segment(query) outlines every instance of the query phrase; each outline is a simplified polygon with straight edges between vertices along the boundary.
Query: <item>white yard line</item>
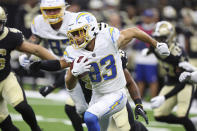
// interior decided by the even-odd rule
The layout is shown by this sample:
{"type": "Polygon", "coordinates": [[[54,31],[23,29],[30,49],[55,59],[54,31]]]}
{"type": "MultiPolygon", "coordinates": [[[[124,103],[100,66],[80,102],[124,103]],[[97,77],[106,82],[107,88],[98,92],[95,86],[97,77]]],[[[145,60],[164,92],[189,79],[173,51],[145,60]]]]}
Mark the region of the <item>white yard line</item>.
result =
{"type": "MultiPolygon", "coordinates": [[[[65,101],[69,96],[67,92],[63,90],[63,91],[58,92],[60,93],[52,93],[50,94],[46,97],[42,97],[39,93],[38,91],[25,91],[27,97],[32,98],[48,99],[50,100],[62,102],[66,102],[65,101]]],[[[192,114],[197,114],[197,109],[196,111],[197,105],[197,101],[194,101],[191,107],[190,112],[192,114]]],[[[143,102],[143,107],[147,110],[152,110],[149,102],[143,102]]],[[[176,107],[174,110],[175,112],[176,107]]],[[[131,102],[129,103],[134,103],[132,102],[131,102]]],[[[133,106],[133,104],[130,105],[133,106]]]]}
{"type": "MultiPolygon", "coordinates": [[[[70,120],[57,118],[48,118],[38,115],[36,115],[37,120],[40,122],[53,122],[60,123],[71,126],[72,124],[70,120]]],[[[157,127],[157,128],[153,126],[169,126],[169,125],[157,122],[154,122],[150,121],[149,127],[146,127],[151,131],[171,131],[170,129],[160,128],[157,127]],[[154,127],[151,127],[152,126],[154,127]]],[[[12,119],[13,121],[17,121],[20,122],[24,120],[22,118],[21,115],[17,114],[11,114],[12,119]]],[[[86,127],[85,123],[84,125],[83,123],[83,127],[86,127]]],[[[173,124],[172,126],[174,126],[173,124]]]]}

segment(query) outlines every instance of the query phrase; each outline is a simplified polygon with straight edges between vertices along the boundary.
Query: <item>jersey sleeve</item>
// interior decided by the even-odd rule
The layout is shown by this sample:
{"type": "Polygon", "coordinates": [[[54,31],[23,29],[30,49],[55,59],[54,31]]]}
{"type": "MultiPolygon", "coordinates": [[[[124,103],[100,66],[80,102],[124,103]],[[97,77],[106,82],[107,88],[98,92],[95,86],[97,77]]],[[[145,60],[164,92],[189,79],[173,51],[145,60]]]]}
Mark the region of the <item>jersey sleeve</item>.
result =
{"type": "Polygon", "coordinates": [[[66,47],[66,48],[64,52],[64,59],[65,61],[70,63],[71,61],[72,63],[75,58],[72,56],[71,57],[72,48],[73,47],[70,46],[66,47]]]}
{"type": "Polygon", "coordinates": [[[23,43],[24,39],[24,34],[23,36],[22,32],[17,29],[13,28],[9,28],[10,33],[11,32],[14,45],[13,43],[12,45],[13,47],[11,48],[15,49],[18,45],[19,46],[23,43]]]}
{"type": "Polygon", "coordinates": [[[120,32],[117,28],[113,27],[109,27],[108,30],[109,30],[110,38],[111,41],[114,45],[116,49],[118,49],[117,42],[118,38],[119,40],[120,32]]]}
{"type": "Polygon", "coordinates": [[[31,30],[33,34],[39,36],[39,26],[36,24],[40,22],[37,21],[39,20],[39,16],[38,16],[34,18],[31,24],[31,30]]]}

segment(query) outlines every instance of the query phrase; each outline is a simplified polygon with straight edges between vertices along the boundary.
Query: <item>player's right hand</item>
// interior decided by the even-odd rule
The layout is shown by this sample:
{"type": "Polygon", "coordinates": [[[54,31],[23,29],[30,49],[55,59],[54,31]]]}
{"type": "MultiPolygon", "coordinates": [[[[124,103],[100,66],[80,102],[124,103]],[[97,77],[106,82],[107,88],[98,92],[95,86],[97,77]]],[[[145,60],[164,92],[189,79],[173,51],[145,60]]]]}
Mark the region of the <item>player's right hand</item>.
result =
{"type": "Polygon", "coordinates": [[[78,58],[77,58],[74,60],[73,67],[71,71],[72,74],[76,77],[86,72],[89,72],[90,70],[91,65],[88,64],[91,62],[87,61],[88,56],[84,56],[81,60],[82,61],[77,61],[80,59],[78,58]]]}
{"type": "Polygon", "coordinates": [[[181,73],[181,75],[179,76],[179,80],[180,82],[184,82],[190,80],[191,76],[191,73],[189,72],[185,72],[181,73]]]}
{"type": "Polygon", "coordinates": [[[22,54],[24,55],[19,56],[19,64],[23,67],[25,67],[29,65],[30,64],[30,60],[28,58],[26,54],[22,54]]]}
{"type": "Polygon", "coordinates": [[[170,55],[170,52],[168,47],[166,43],[160,43],[158,42],[156,46],[156,47],[155,51],[162,57],[164,58],[170,55]]]}
{"type": "Polygon", "coordinates": [[[39,90],[40,94],[44,97],[45,97],[55,89],[54,87],[50,86],[43,86],[45,87],[41,87],[39,90]]]}

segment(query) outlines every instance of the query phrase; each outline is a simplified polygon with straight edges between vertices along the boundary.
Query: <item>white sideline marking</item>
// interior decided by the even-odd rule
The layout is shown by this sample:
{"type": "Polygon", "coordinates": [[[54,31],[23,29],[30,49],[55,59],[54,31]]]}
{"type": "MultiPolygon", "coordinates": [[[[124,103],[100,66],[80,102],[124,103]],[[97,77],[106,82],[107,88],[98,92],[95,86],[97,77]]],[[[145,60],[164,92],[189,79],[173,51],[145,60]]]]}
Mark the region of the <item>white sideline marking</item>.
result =
{"type": "MultiPolygon", "coordinates": [[[[181,125],[175,124],[170,124],[162,122],[152,121],[151,121],[148,126],[156,126],[160,127],[160,126],[173,127],[183,127],[181,125]]],[[[146,124],[146,123],[141,121],[145,126],[146,124]]]]}
{"type": "MultiPolygon", "coordinates": [[[[52,93],[50,94],[46,97],[41,96],[41,94],[37,91],[25,91],[26,96],[30,98],[36,98],[45,99],[49,99],[54,101],[65,102],[67,98],[69,98],[70,97],[66,90],[63,90],[58,93],[52,93]]],[[[190,111],[190,113],[195,114],[197,114],[196,105],[195,105],[197,102],[197,101],[193,101],[190,111]]],[[[150,104],[150,102],[143,102],[143,105],[144,109],[148,110],[152,110],[150,104]]],[[[132,108],[134,104],[133,103],[132,105],[133,101],[130,101],[132,108]]],[[[172,111],[175,111],[176,107],[175,109],[172,111]]]]}
{"type": "MultiPolygon", "coordinates": [[[[59,119],[55,118],[46,118],[42,116],[38,115],[36,115],[36,119],[40,122],[50,122],[63,123],[63,124],[72,126],[72,124],[70,120],[58,118],[59,119]]],[[[23,121],[22,116],[18,114],[10,114],[13,121],[23,121]]],[[[83,127],[86,127],[85,123],[84,125],[83,123],[83,127]]]]}
{"type": "MultiPolygon", "coordinates": [[[[42,116],[38,115],[36,115],[36,119],[40,122],[52,122],[61,123],[67,125],[72,126],[72,124],[70,120],[58,118],[59,119],[55,118],[46,118],[42,116]]],[[[12,118],[13,121],[23,121],[22,117],[20,116],[22,115],[16,114],[10,114],[12,118]]],[[[163,128],[150,127],[146,127],[151,131],[159,131],[157,130],[162,131],[171,131],[171,130],[163,128]]],[[[150,125],[153,126],[159,126],[160,124],[160,126],[162,125],[158,122],[152,122],[151,120],[150,125]],[[154,123],[156,124],[153,124],[154,123]]],[[[83,123],[83,127],[86,127],[85,123],[84,125],[83,123]]],[[[164,125],[163,123],[162,126],[164,125]]]]}
{"type": "Polygon", "coordinates": [[[160,128],[147,127],[148,130],[151,131],[172,131],[170,129],[160,128]]]}

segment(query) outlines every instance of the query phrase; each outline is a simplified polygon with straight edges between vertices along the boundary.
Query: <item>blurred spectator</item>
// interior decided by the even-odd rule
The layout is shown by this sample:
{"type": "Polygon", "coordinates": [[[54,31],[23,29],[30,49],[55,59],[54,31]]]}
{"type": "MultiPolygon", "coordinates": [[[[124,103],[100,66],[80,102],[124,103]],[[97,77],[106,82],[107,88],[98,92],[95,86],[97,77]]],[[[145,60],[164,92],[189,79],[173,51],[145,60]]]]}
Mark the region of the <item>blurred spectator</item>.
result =
{"type": "Polygon", "coordinates": [[[162,11],[162,17],[163,19],[171,22],[171,23],[176,21],[177,17],[177,13],[174,7],[170,6],[165,6],[162,11]]]}
{"type": "Polygon", "coordinates": [[[124,21],[126,25],[126,27],[130,27],[134,26],[137,22],[138,20],[139,22],[139,16],[137,16],[136,9],[135,7],[131,5],[127,5],[126,8],[127,17],[126,15],[124,20],[126,21],[124,21]]]}
{"type": "Polygon", "coordinates": [[[97,19],[98,22],[102,22],[106,21],[106,18],[105,18],[103,13],[105,12],[102,11],[104,7],[104,4],[102,0],[90,0],[89,5],[90,10],[89,10],[92,14],[93,12],[93,14],[97,19]]]}
{"type": "Polygon", "coordinates": [[[34,17],[39,14],[39,10],[40,10],[39,6],[36,4],[38,4],[38,0],[26,0],[26,2],[22,5],[21,5],[17,11],[17,13],[15,17],[15,27],[21,31],[22,31],[26,39],[28,39],[31,35],[32,34],[31,31],[31,24],[33,20],[34,17]]]}
{"type": "Polygon", "coordinates": [[[73,12],[79,12],[81,9],[80,5],[77,3],[73,3],[69,6],[68,7],[66,10],[73,12]]]}
{"type": "Polygon", "coordinates": [[[108,19],[107,23],[111,26],[118,28],[120,31],[122,28],[122,20],[120,14],[117,12],[113,12],[115,13],[111,13],[111,14],[108,18],[108,19]]]}

